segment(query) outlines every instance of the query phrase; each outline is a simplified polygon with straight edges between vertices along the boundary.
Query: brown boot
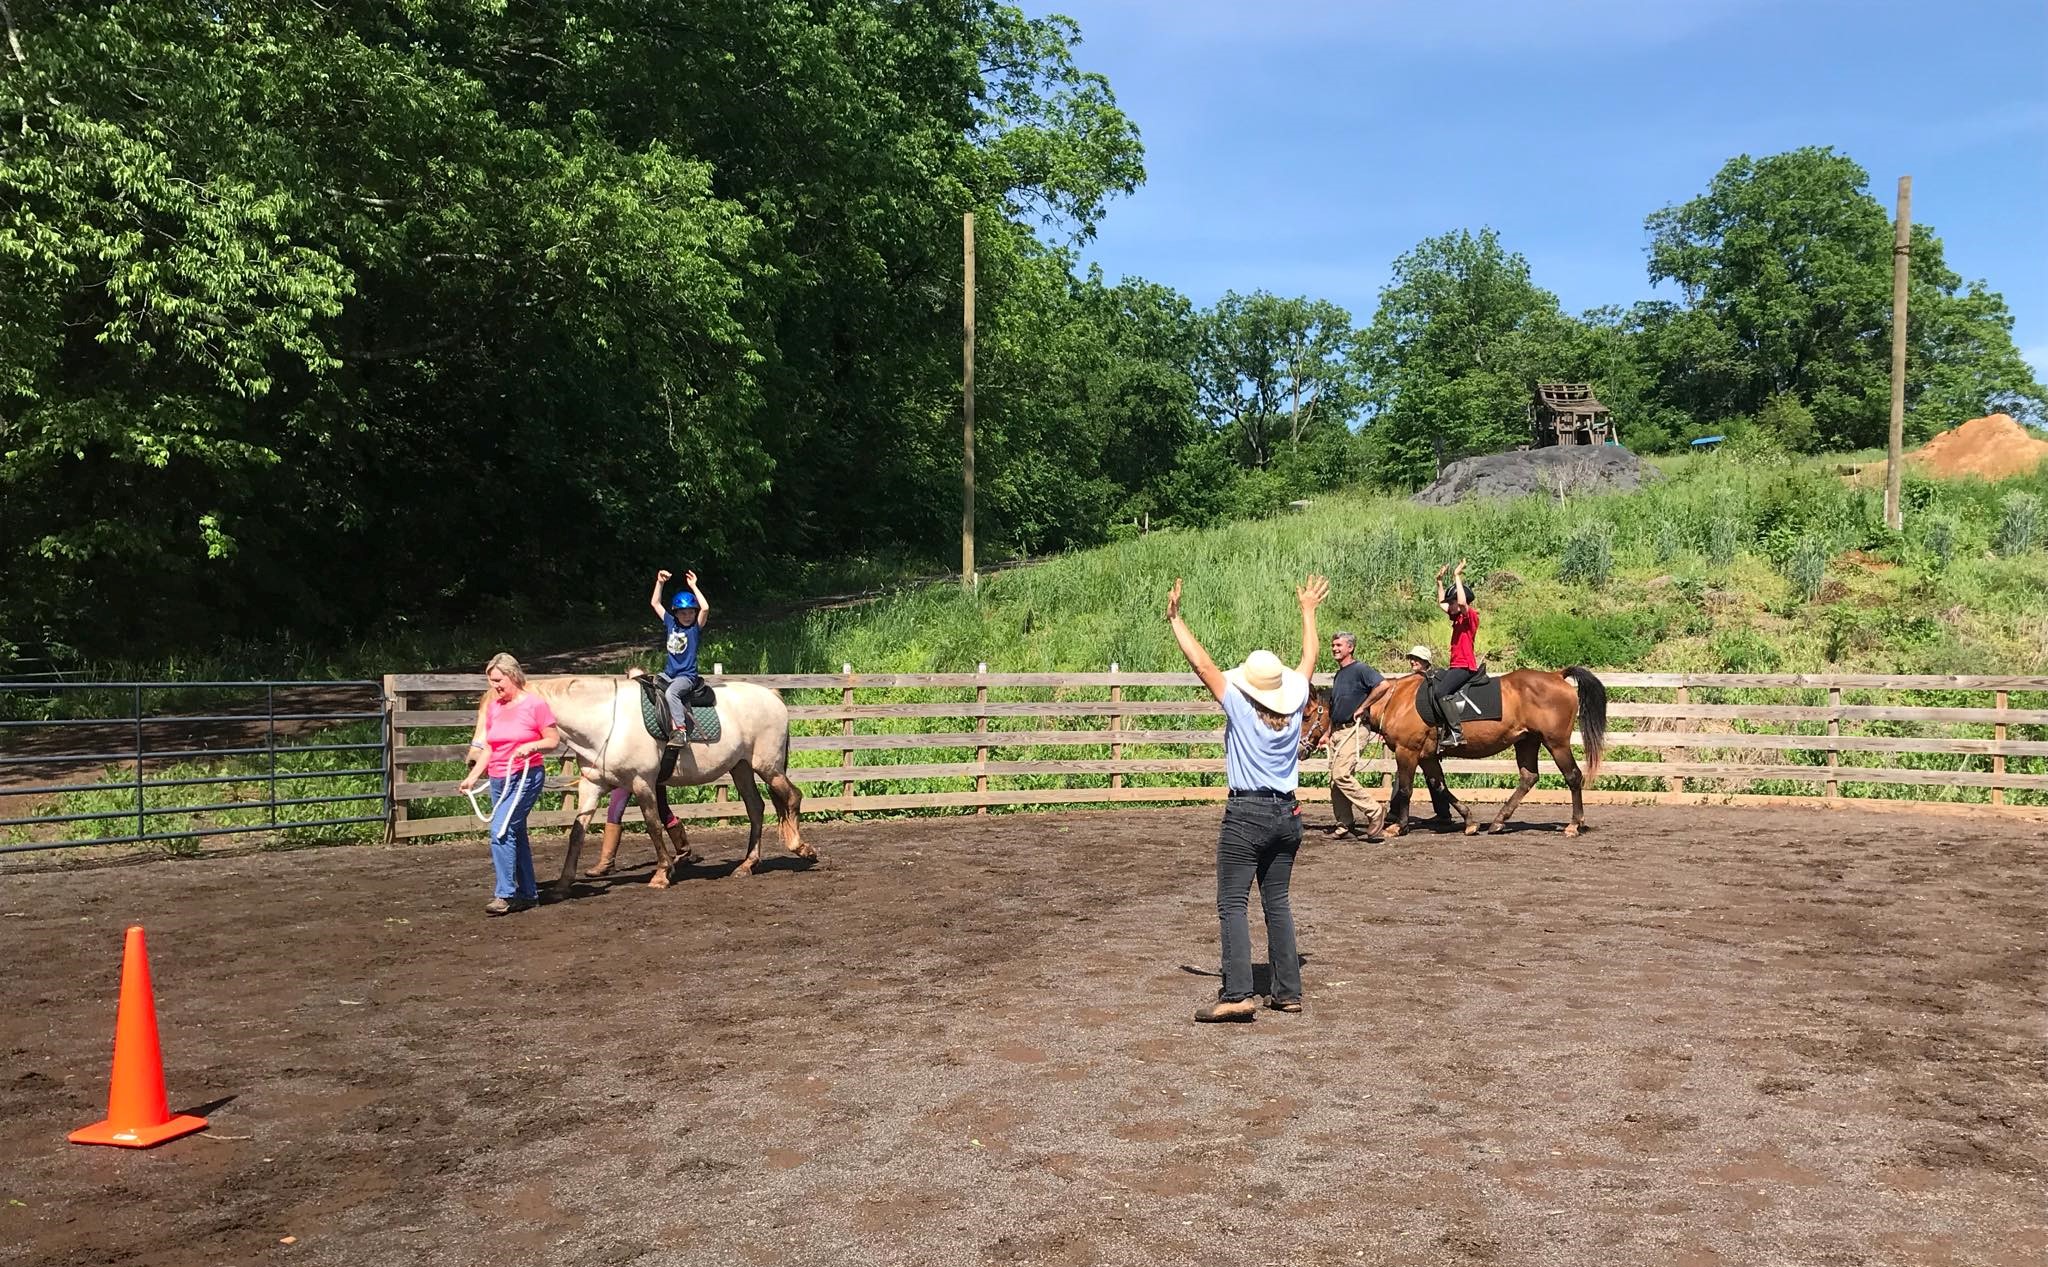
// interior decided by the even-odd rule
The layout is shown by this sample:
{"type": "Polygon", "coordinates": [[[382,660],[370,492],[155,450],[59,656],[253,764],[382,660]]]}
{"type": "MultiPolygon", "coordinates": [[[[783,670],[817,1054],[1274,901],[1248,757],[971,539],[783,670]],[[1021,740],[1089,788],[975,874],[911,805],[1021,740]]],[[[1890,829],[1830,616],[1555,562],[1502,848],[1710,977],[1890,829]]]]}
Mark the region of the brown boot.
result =
{"type": "Polygon", "coordinates": [[[604,827],[600,856],[597,864],[584,874],[590,877],[600,877],[608,875],[612,872],[616,855],[622,836],[623,824],[607,822],[604,827]]]}
{"type": "Polygon", "coordinates": [[[1210,1001],[1195,1012],[1194,1017],[1198,1022],[1250,1022],[1256,1019],[1258,1004],[1255,999],[1225,1001],[1219,997],[1210,1001]]]}

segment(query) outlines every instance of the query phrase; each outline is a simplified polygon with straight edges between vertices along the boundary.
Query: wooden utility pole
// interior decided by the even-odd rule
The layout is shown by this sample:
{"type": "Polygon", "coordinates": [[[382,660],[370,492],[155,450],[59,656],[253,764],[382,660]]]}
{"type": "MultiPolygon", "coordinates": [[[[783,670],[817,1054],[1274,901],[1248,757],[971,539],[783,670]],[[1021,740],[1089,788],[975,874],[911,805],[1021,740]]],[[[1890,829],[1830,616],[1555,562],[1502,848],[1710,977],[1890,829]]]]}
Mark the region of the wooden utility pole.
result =
{"type": "Polygon", "coordinates": [[[1902,447],[1908,325],[1908,300],[1910,265],[1910,221],[1911,179],[1910,175],[1899,177],[1895,235],[1891,365],[1891,388],[1885,504],[1885,522],[1893,531],[1902,529],[1901,483],[1902,447]]]}
{"type": "Polygon", "coordinates": [[[963,504],[961,526],[962,559],[961,572],[963,589],[976,588],[974,537],[974,365],[975,339],[975,245],[974,214],[970,211],[963,216],[964,272],[963,371],[963,504]]]}

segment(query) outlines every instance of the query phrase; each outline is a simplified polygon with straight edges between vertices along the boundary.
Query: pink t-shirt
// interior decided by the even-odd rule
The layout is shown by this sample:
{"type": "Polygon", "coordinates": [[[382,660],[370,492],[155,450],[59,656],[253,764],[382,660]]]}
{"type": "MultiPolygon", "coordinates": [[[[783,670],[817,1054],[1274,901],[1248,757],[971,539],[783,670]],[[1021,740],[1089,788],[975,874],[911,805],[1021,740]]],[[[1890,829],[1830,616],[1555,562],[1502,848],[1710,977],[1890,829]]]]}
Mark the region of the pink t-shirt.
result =
{"type": "Polygon", "coordinates": [[[489,750],[488,774],[492,777],[506,777],[512,762],[512,750],[521,745],[540,741],[546,728],[556,725],[556,719],[546,699],[528,689],[507,703],[500,703],[494,695],[486,704],[485,725],[485,740],[489,750]]]}

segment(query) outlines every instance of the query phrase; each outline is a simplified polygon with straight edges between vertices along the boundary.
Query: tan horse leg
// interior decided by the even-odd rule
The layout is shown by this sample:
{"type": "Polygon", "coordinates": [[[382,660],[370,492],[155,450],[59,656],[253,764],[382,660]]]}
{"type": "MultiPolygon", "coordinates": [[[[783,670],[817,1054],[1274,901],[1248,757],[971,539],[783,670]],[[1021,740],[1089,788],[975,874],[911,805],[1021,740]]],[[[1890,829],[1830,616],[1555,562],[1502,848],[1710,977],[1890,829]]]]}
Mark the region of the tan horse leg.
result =
{"type": "Polygon", "coordinates": [[[760,844],[764,828],[764,805],[756,777],[751,767],[739,763],[730,772],[733,783],[747,811],[750,828],[747,853],[732,873],[734,877],[751,875],[759,861],[760,844]]]}
{"type": "Polygon", "coordinates": [[[553,886],[557,895],[566,895],[576,877],[576,870],[589,825],[604,793],[594,779],[582,778],[577,783],[578,797],[577,814],[570,826],[562,873],[553,886]]]}
{"type": "MultiPolygon", "coordinates": [[[[1538,735],[1531,733],[1523,736],[1516,742],[1515,749],[1519,778],[1517,786],[1503,805],[1495,819],[1487,828],[1488,834],[1497,834],[1503,831],[1507,822],[1539,778],[1538,761],[1542,742],[1538,735]]],[[[1476,824],[1468,829],[1468,834],[1477,833],[1476,824]]]]}
{"type": "Polygon", "coordinates": [[[797,785],[788,776],[786,772],[767,775],[770,796],[774,799],[778,815],[778,825],[784,847],[792,855],[806,859],[816,859],[816,850],[802,839],[799,820],[803,796],[797,785]]]}
{"type": "MultiPolygon", "coordinates": [[[[671,848],[666,830],[662,825],[652,782],[635,779],[634,786],[635,799],[642,811],[643,819],[656,850],[656,867],[648,882],[649,887],[659,889],[668,888],[672,881],[672,871],[678,859],[671,848]]],[[[678,836],[682,832],[678,824],[678,836]]]]}
{"type": "Polygon", "coordinates": [[[1572,817],[1564,829],[1564,835],[1569,838],[1578,836],[1584,828],[1583,817],[1583,794],[1584,778],[1572,751],[1569,734],[1565,738],[1548,746],[1553,760],[1564,777],[1572,795],[1572,817]]]}

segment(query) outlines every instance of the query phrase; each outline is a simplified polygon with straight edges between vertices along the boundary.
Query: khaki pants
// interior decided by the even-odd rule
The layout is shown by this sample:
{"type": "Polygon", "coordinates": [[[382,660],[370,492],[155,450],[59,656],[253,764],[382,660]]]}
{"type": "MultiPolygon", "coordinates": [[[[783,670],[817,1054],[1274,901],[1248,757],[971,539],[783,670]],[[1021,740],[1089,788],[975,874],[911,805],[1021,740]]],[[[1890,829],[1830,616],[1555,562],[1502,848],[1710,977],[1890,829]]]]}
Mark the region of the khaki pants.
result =
{"type": "Polygon", "coordinates": [[[1332,806],[1338,826],[1357,831],[1359,814],[1363,816],[1365,834],[1377,834],[1383,825],[1383,810],[1357,778],[1357,771],[1363,757],[1365,745],[1372,733],[1359,723],[1334,729],[1329,739],[1332,806]]]}

